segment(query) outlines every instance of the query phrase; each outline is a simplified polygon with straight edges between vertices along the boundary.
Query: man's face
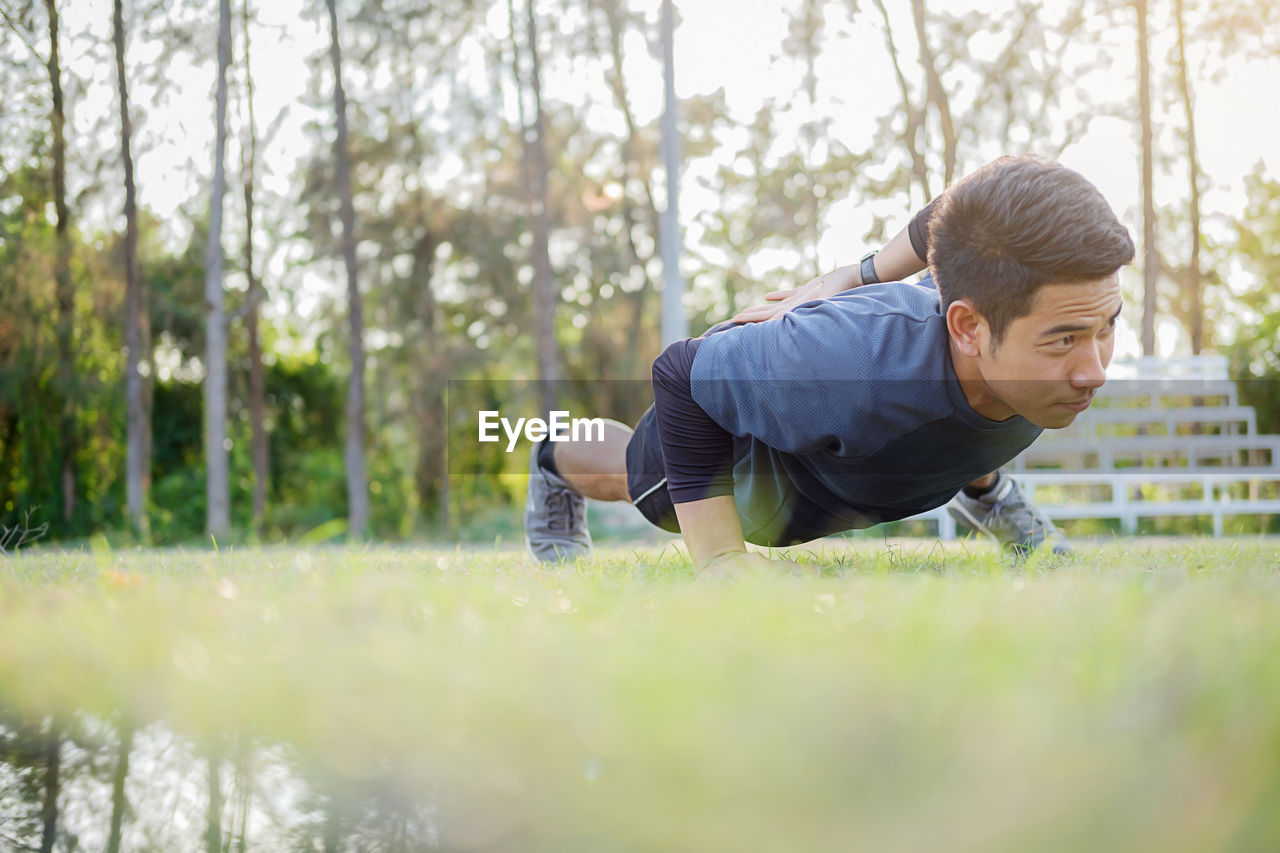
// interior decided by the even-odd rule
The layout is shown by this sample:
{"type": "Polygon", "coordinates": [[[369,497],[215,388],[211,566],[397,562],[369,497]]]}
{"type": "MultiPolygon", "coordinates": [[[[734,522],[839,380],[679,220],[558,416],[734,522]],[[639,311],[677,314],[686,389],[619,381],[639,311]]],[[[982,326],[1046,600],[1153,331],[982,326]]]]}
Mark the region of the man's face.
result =
{"type": "Polygon", "coordinates": [[[1041,428],[1066,428],[1088,406],[1098,388],[1105,382],[1105,371],[1113,355],[1116,321],[1122,306],[1117,274],[1093,282],[1045,285],[1038,290],[1029,313],[1011,322],[998,346],[992,349],[989,332],[984,321],[981,326],[982,344],[978,367],[991,395],[1013,411],[1041,428]]]}

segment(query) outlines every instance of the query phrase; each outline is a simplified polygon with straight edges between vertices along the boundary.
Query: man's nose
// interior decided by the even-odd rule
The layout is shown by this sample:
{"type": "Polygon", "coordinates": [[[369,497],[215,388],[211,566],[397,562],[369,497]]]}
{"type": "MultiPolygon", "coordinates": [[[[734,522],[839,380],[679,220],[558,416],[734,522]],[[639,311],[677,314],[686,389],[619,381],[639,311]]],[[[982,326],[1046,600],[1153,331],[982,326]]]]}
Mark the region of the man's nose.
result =
{"type": "Polygon", "coordinates": [[[1104,356],[1101,350],[1101,342],[1095,341],[1080,348],[1077,358],[1073,361],[1069,378],[1073,387],[1084,389],[1095,389],[1104,384],[1106,378],[1104,356]]]}

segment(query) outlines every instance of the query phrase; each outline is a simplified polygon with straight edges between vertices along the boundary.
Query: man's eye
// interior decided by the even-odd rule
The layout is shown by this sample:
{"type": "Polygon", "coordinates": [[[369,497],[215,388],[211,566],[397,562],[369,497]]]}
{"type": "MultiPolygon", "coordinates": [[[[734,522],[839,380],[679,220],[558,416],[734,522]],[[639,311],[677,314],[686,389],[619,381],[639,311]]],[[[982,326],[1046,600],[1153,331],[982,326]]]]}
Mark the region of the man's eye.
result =
{"type": "Polygon", "coordinates": [[[1057,346],[1064,347],[1070,347],[1074,342],[1074,336],[1069,335],[1058,339],[1053,343],[1057,346]]]}

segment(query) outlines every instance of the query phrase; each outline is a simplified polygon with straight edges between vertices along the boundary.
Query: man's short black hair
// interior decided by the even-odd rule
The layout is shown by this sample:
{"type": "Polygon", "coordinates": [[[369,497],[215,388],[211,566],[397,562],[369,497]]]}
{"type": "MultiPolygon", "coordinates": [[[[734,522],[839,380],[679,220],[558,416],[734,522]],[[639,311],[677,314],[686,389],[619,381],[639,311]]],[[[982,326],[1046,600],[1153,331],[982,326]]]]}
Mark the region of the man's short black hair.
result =
{"type": "Polygon", "coordinates": [[[975,171],[945,191],[930,223],[928,258],[944,309],[957,299],[967,298],[987,320],[994,344],[999,343],[1012,320],[1029,313],[1038,289],[1046,284],[1088,282],[1109,276],[1134,258],[1134,243],[1098,189],[1082,175],[1059,164],[1028,156],[1005,156],[975,171]]]}

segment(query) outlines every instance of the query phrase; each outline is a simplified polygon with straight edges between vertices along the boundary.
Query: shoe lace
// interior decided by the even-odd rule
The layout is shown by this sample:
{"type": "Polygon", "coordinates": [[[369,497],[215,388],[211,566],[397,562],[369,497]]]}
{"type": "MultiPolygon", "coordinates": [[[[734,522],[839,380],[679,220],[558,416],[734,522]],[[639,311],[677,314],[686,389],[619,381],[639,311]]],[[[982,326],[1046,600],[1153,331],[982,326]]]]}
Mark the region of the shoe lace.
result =
{"type": "Polygon", "coordinates": [[[568,532],[572,529],[574,515],[573,508],[573,496],[567,489],[553,489],[549,495],[546,504],[548,509],[549,519],[548,525],[551,529],[568,532]]]}

